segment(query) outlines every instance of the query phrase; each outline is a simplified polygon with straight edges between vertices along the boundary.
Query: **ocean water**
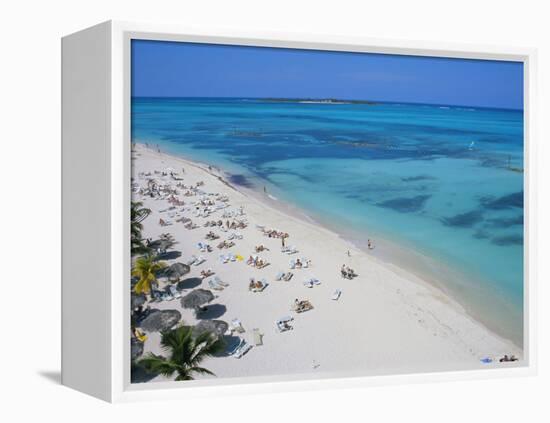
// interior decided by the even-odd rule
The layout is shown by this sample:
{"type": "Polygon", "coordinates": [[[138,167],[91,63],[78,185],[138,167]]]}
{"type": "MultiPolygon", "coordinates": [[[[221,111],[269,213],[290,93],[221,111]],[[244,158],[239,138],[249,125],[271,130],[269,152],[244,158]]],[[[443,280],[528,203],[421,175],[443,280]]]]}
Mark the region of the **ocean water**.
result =
{"type": "MultiPolygon", "coordinates": [[[[208,99],[134,98],[132,102],[132,140],[160,146],[162,150],[218,166],[230,173],[234,183],[262,192],[264,185],[271,195],[298,207],[314,218],[361,246],[370,238],[402,247],[408,264],[444,289],[477,318],[498,333],[522,346],[523,328],[523,111],[450,106],[387,103],[365,104],[324,104],[268,101],[255,99],[208,99]]],[[[384,260],[397,260],[395,255],[379,253],[384,260]]]]}

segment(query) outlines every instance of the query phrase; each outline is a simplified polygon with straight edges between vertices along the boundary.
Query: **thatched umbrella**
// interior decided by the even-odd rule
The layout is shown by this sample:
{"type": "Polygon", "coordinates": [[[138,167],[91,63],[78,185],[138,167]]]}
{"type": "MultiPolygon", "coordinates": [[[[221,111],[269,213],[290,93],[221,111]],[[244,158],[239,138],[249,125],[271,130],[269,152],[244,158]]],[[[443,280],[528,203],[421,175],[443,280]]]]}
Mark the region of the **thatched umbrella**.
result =
{"type": "Polygon", "coordinates": [[[144,343],[135,338],[131,338],[131,360],[135,360],[143,354],[144,348],[144,343]]]}
{"type": "Polygon", "coordinates": [[[142,305],[146,303],[146,298],[145,294],[140,294],[132,293],[131,296],[131,309],[133,310],[142,305]]]}
{"type": "Polygon", "coordinates": [[[165,275],[171,280],[178,280],[182,277],[189,273],[191,270],[190,266],[186,264],[177,262],[179,263],[175,263],[168,267],[165,271],[165,275]]]}
{"type": "Polygon", "coordinates": [[[228,329],[229,325],[225,321],[219,320],[203,320],[193,327],[193,335],[197,336],[202,333],[206,332],[210,332],[218,336],[223,336],[228,329]]]}
{"type": "Polygon", "coordinates": [[[215,298],[213,293],[209,290],[201,289],[197,289],[192,291],[181,299],[181,304],[184,308],[191,309],[196,309],[201,306],[211,301],[215,298]]]}
{"type": "Polygon", "coordinates": [[[152,310],[146,318],[141,321],[140,326],[143,329],[149,332],[155,332],[162,331],[170,329],[178,323],[181,319],[181,313],[177,310],[152,310]]]}
{"type": "Polygon", "coordinates": [[[176,287],[179,291],[190,288],[193,288],[200,285],[202,282],[202,278],[193,277],[192,278],[188,278],[178,282],[176,286],[176,287]]]}

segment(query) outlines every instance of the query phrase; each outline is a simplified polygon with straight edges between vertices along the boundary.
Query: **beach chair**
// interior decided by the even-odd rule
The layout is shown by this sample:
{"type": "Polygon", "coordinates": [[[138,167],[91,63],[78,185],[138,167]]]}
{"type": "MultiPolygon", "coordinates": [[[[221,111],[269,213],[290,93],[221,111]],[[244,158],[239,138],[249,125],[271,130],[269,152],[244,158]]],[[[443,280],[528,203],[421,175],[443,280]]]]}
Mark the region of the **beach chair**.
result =
{"type": "Polygon", "coordinates": [[[280,272],[276,275],[275,280],[277,281],[281,281],[281,280],[285,275],[285,273],[281,272],[280,272]]]}
{"type": "Polygon", "coordinates": [[[289,255],[295,254],[299,252],[297,248],[294,246],[288,248],[287,253],[289,255]]]}
{"type": "Polygon", "coordinates": [[[136,338],[137,339],[141,342],[143,343],[144,342],[147,340],[147,335],[146,335],[138,329],[137,328],[134,330],[134,334],[136,338]]]}
{"type": "Polygon", "coordinates": [[[259,346],[263,345],[263,336],[260,332],[259,328],[255,328],[252,330],[253,334],[253,338],[254,344],[255,346],[259,346]]]}
{"type": "Polygon", "coordinates": [[[234,357],[238,359],[242,358],[253,346],[245,341],[243,344],[233,356],[234,357]]]}
{"type": "Polygon", "coordinates": [[[337,301],[340,297],[342,293],[343,292],[339,289],[336,289],[333,294],[331,298],[333,300],[337,301]]]}
{"type": "Polygon", "coordinates": [[[290,269],[295,269],[296,265],[296,261],[293,259],[291,260],[290,261],[290,269]]]}
{"type": "Polygon", "coordinates": [[[219,285],[214,281],[210,279],[207,282],[208,285],[211,289],[220,291],[224,289],[224,287],[219,285]]]}
{"type": "Polygon", "coordinates": [[[291,272],[287,272],[283,277],[284,281],[290,281],[292,279],[293,275],[293,273],[291,272]]]}
{"type": "Polygon", "coordinates": [[[205,257],[199,256],[193,265],[198,266],[206,261],[205,257]]]}
{"type": "Polygon", "coordinates": [[[174,285],[170,285],[168,288],[168,289],[170,293],[173,297],[175,299],[181,298],[182,295],[181,294],[176,288],[174,285]]]}
{"type": "Polygon", "coordinates": [[[314,308],[312,304],[307,300],[302,301],[298,303],[300,304],[293,304],[292,309],[294,311],[297,313],[302,313],[313,309],[314,308]]]}
{"type": "Polygon", "coordinates": [[[186,264],[190,266],[194,264],[197,260],[197,258],[194,254],[189,261],[188,260],[186,264]]]}
{"type": "Polygon", "coordinates": [[[310,278],[311,283],[314,285],[319,285],[321,284],[320,280],[314,277],[310,278]]]}
{"type": "Polygon", "coordinates": [[[293,319],[291,316],[286,316],[277,320],[276,325],[279,332],[285,332],[294,328],[289,324],[293,319]]]}
{"type": "Polygon", "coordinates": [[[215,283],[219,285],[220,286],[225,287],[229,286],[229,284],[225,282],[223,282],[219,276],[215,276],[214,279],[215,283]]]}
{"type": "Polygon", "coordinates": [[[238,319],[236,318],[231,321],[231,330],[234,332],[240,333],[244,333],[245,331],[244,326],[243,328],[241,321],[238,319]]]}
{"type": "Polygon", "coordinates": [[[256,292],[261,292],[266,289],[267,286],[269,285],[265,278],[264,278],[260,280],[260,281],[262,285],[261,287],[256,289],[256,292]]]}
{"type": "Polygon", "coordinates": [[[168,291],[163,291],[161,294],[161,300],[164,301],[169,301],[174,300],[174,296],[168,291]]]}

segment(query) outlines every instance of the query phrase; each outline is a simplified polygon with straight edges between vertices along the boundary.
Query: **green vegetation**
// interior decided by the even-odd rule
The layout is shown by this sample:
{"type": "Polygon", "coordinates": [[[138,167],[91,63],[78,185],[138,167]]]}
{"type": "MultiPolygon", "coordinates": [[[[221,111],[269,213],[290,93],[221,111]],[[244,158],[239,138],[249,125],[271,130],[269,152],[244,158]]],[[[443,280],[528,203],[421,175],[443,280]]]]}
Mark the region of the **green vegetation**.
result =
{"type": "Polygon", "coordinates": [[[132,276],[140,278],[134,288],[135,293],[139,294],[143,293],[148,294],[150,293],[153,285],[157,280],[157,273],[166,267],[165,262],[155,261],[154,256],[147,255],[136,259],[132,272],[132,276]]]}
{"type": "Polygon", "coordinates": [[[141,232],[143,228],[141,222],[150,215],[151,211],[150,209],[142,207],[144,203],[138,202],[131,202],[131,254],[134,255],[141,254],[145,254],[149,252],[149,248],[145,245],[144,246],[141,232]]]}
{"type": "Polygon", "coordinates": [[[195,337],[191,326],[182,326],[162,333],[161,338],[161,347],[168,353],[168,357],[157,355],[150,353],[136,363],[150,373],[163,375],[169,377],[177,374],[175,381],[194,380],[193,374],[206,374],[215,376],[214,373],[207,369],[199,366],[204,359],[218,353],[222,352],[225,348],[225,342],[220,338],[209,332],[204,332],[195,337]]]}

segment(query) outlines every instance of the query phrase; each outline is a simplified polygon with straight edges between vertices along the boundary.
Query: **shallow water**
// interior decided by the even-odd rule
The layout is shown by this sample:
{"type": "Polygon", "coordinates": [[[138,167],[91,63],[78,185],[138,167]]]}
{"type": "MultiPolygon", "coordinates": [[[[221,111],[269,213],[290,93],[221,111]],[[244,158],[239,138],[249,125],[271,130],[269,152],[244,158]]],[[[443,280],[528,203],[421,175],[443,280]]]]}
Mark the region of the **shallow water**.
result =
{"type": "Polygon", "coordinates": [[[456,275],[439,274],[440,268],[420,259],[411,259],[473,313],[496,331],[521,344],[523,335],[523,117],[522,111],[440,106],[380,103],[375,105],[278,103],[249,99],[167,99],[135,98],[132,105],[132,140],[157,144],[165,151],[219,166],[231,173],[231,182],[261,191],[265,185],[268,192],[303,209],[306,213],[361,245],[368,239],[380,237],[417,251],[456,271],[456,275]]]}

